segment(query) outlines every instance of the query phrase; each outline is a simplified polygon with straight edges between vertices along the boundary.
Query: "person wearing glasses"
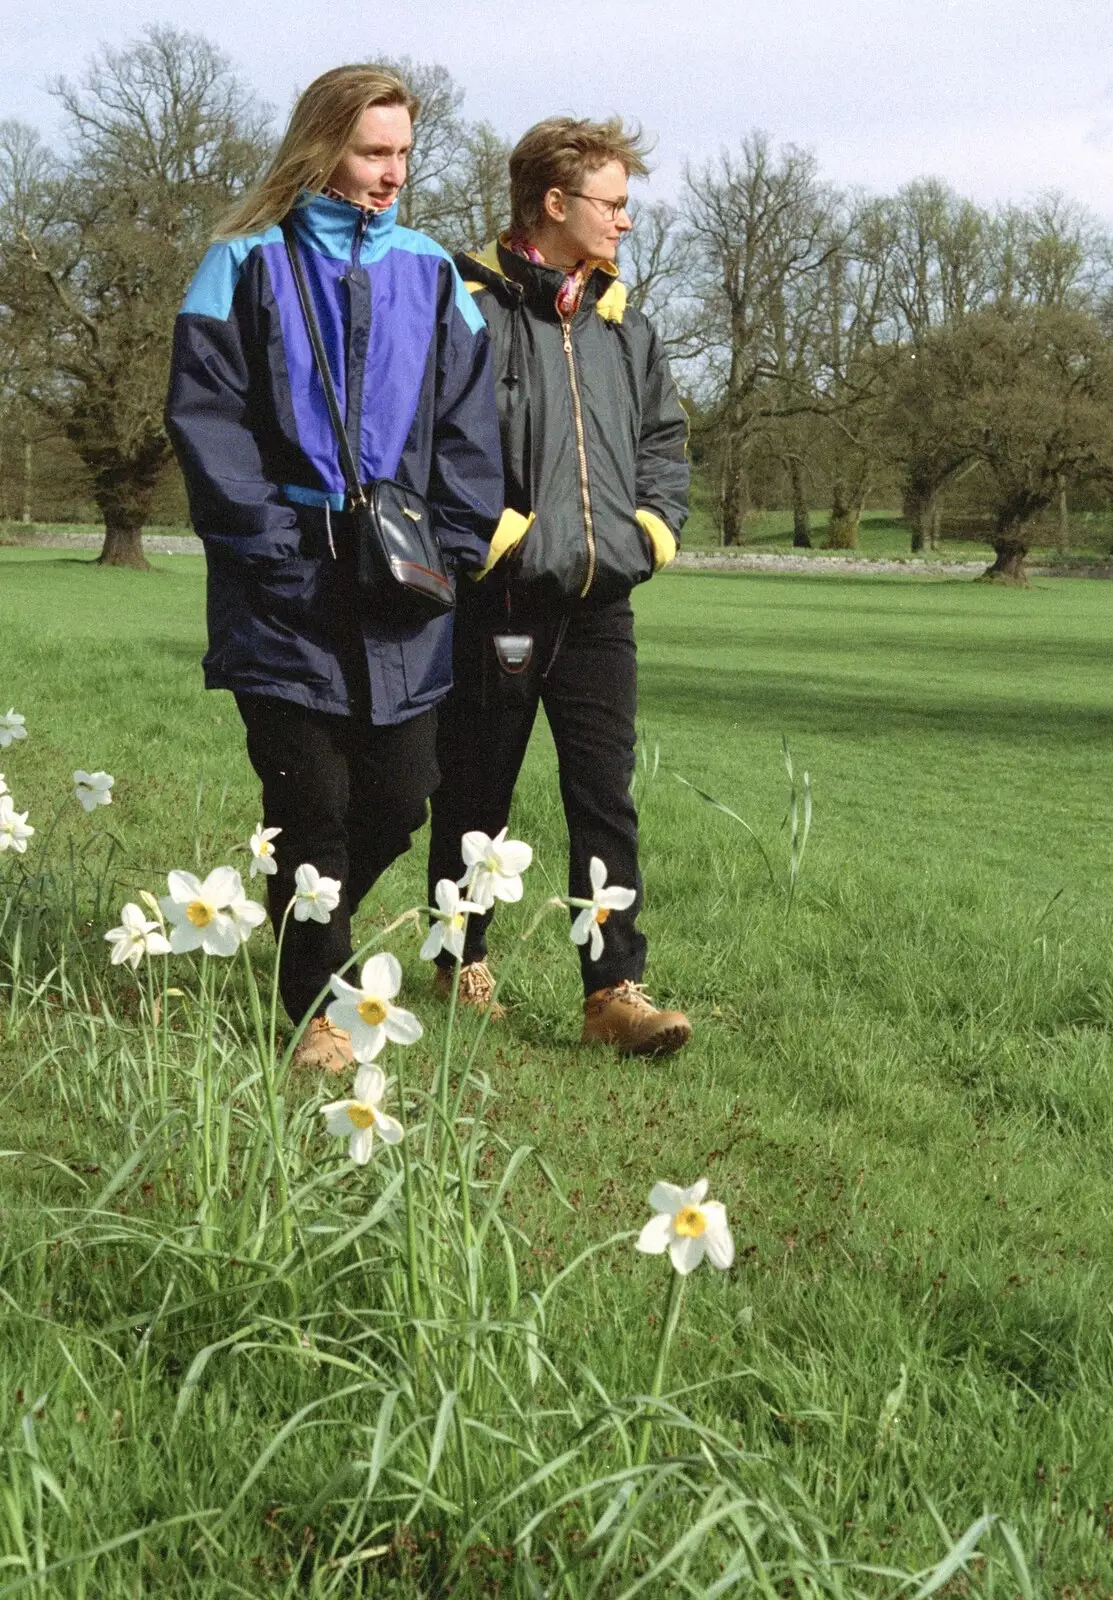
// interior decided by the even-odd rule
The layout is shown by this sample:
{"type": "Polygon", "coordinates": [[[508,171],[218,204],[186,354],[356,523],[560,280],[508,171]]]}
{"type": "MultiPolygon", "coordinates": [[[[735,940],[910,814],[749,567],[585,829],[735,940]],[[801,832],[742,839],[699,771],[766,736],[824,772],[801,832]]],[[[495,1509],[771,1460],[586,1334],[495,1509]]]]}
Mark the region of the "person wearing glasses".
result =
{"type": "MultiPolygon", "coordinates": [[[[539,705],[543,707],[555,742],[570,849],[569,895],[591,901],[602,861],[608,885],[633,890],[629,907],[603,909],[581,949],[584,1008],[582,1040],[609,1043],[625,1054],[667,1056],[687,1043],[692,1029],[682,1012],[657,1008],[642,985],[647,943],[636,922],[642,898],[636,812],[630,792],[635,746],[636,660],[630,590],[672,560],[688,509],[687,422],[659,339],[648,319],[629,304],[615,264],[621,240],[630,230],[627,179],[647,174],[642,138],[615,118],[601,123],[558,116],[536,124],[510,154],[510,229],[479,254],[455,258],[491,334],[507,502],[479,582],[461,584],[454,640],[454,689],[439,711],[438,751],[442,782],[433,796],[429,883],[461,877],[461,835],[477,829],[493,838],[508,822],[511,799],[539,705]]],[[[459,991],[463,1003],[485,1007],[494,980],[486,961],[488,916],[469,919],[459,991]]],[[[445,957],[436,983],[443,994],[451,990],[452,961],[445,957]]]]}

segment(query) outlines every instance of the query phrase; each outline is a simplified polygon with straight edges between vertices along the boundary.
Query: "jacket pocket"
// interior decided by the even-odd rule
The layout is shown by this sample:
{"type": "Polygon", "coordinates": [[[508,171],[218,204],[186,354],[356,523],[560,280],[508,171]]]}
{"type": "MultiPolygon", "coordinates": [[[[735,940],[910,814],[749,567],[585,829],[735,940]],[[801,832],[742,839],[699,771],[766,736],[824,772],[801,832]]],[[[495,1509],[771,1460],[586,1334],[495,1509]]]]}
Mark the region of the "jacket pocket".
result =
{"type": "Polygon", "coordinates": [[[259,568],[252,576],[260,614],[290,626],[306,622],[315,612],[322,595],[322,563],[318,559],[297,557],[259,568]]]}
{"type": "Polygon", "coordinates": [[[406,705],[415,709],[434,704],[446,695],[452,685],[452,615],[430,621],[400,641],[400,648],[406,705]]]}

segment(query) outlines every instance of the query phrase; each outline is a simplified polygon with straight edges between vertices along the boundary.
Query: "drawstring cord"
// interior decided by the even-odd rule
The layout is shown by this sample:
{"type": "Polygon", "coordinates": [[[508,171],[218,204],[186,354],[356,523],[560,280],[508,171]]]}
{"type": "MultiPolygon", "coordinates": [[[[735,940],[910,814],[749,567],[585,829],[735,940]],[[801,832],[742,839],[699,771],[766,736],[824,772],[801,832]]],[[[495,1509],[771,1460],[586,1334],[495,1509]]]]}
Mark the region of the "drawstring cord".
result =
{"type": "Polygon", "coordinates": [[[331,510],[330,503],[326,500],[324,506],[325,520],[327,539],[330,552],[333,560],[337,560],[337,554],[333,538],[331,522],[331,510]]]}

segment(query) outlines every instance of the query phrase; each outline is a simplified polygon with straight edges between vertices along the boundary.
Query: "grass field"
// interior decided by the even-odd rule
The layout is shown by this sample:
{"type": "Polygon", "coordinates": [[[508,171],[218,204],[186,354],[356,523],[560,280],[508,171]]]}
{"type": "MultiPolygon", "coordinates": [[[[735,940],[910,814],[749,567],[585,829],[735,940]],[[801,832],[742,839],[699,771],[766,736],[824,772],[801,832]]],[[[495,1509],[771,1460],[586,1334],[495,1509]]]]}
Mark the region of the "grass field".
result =
{"type": "MultiPolygon", "coordinates": [[[[577,965],[560,915],[546,919],[507,981],[508,1018],[479,1042],[477,1194],[527,1142],[548,1165],[522,1161],[498,1202],[484,1306],[472,1307],[465,1377],[439,1389],[440,1358],[393,1348],[376,1319],[403,1294],[386,1233],[380,1257],[347,1244],[343,1279],[289,1265],[245,1287],[245,1222],[236,1247],[198,1223],[185,1179],[194,1107],[189,1071],[158,1088],[182,1131],[159,1143],[146,1103],[140,1001],[125,972],[107,973],[102,934],[142,886],[162,892],[167,870],[237,864],[259,808],[232,699],[201,691],[203,573],[194,558],[155,559],[154,575],[108,572],[54,551],[0,551],[0,700],[24,713],[32,737],[0,754],[8,785],[39,831],[25,859],[0,858],[0,1105],[4,1106],[0,1262],[0,1595],[829,1594],[1113,1595],[1113,1272],[1106,1238],[1113,1199],[1110,940],[1113,589],[1102,583],[1039,579],[1023,594],[949,580],[671,575],[638,592],[643,734],[639,774],[652,992],[693,1016],[692,1047],[663,1066],[578,1051],[577,965]],[[651,1184],[706,1176],[734,1226],[736,1267],[691,1278],[665,1384],[678,1412],[655,1428],[646,1478],[631,1447],[651,1383],[669,1268],[632,1250],[651,1184]],[[475,1328],[520,1313],[566,1266],[614,1234],[547,1299],[525,1364],[510,1335],[480,1384],[475,1328]],[[790,911],[783,738],[811,781],[815,820],[790,911]],[[75,766],[115,773],[116,804],[88,819],[65,798],[75,766]],[[390,1363],[409,1375],[395,1404],[417,1456],[387,1473],[390,1363]],[[48,907],[35,952],[13,930],[33,923],[33,890],[48,907]],[[996,1524],[924,1580],[987,1511],[996,1524]],[[759,836],[703,802],[675,773],[735,810],[759,836]],[[47,833],[53,867],[30,879],[47,833]]],[[[536,737],[510,831],[535,845],[525,904],[500,915],[495,949],[508,954],[534,906],[563,887],[564,845],[550,744],[536,737]]],[[[327,1170],[316,1239],[364,1214],[400,1168],[391,1157],[357,1173],[320,1134],[313,1086],[284,1086],[290,1160],[327,1170]]],[[[233,1020],[221,1024],[216,1055],[234,1107],[217,1130],[229,1177],[220,1217],[276,1185],[233,1020]]],[[[414,932],[390,938],[427,1036],[406,1061],[416,1090],[433,1079],[444,1029],[414,932]]],[[[385,876],[363,908],[361,934],[423,899],[421,848],[385,876]]],[[[202,1013],[182,999],[166,1041],[187,1065],[202,1013]]],[[[191,958],[179,959],[172,980],[191,990],[191,958]]],[[[238,975],[226,990],[230,1017],[244,1000],[238,975]]],[[[269,934],[251,949],[265,978],[269,934]]]]}

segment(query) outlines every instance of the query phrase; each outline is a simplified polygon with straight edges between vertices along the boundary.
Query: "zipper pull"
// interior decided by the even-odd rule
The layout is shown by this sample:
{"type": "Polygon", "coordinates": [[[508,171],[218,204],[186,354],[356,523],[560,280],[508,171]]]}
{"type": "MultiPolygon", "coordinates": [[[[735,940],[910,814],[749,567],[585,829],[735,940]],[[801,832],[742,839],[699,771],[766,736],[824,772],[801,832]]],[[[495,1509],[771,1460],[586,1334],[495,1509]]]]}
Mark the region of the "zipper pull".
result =
{"type": "Polygon", "coordinates": [[[561,322],[563,333],[563,339],[564,349],[566,353],[571,354],[572,350],[571,335],[571,326],[570,322],[562,317],[561,322]]]}

